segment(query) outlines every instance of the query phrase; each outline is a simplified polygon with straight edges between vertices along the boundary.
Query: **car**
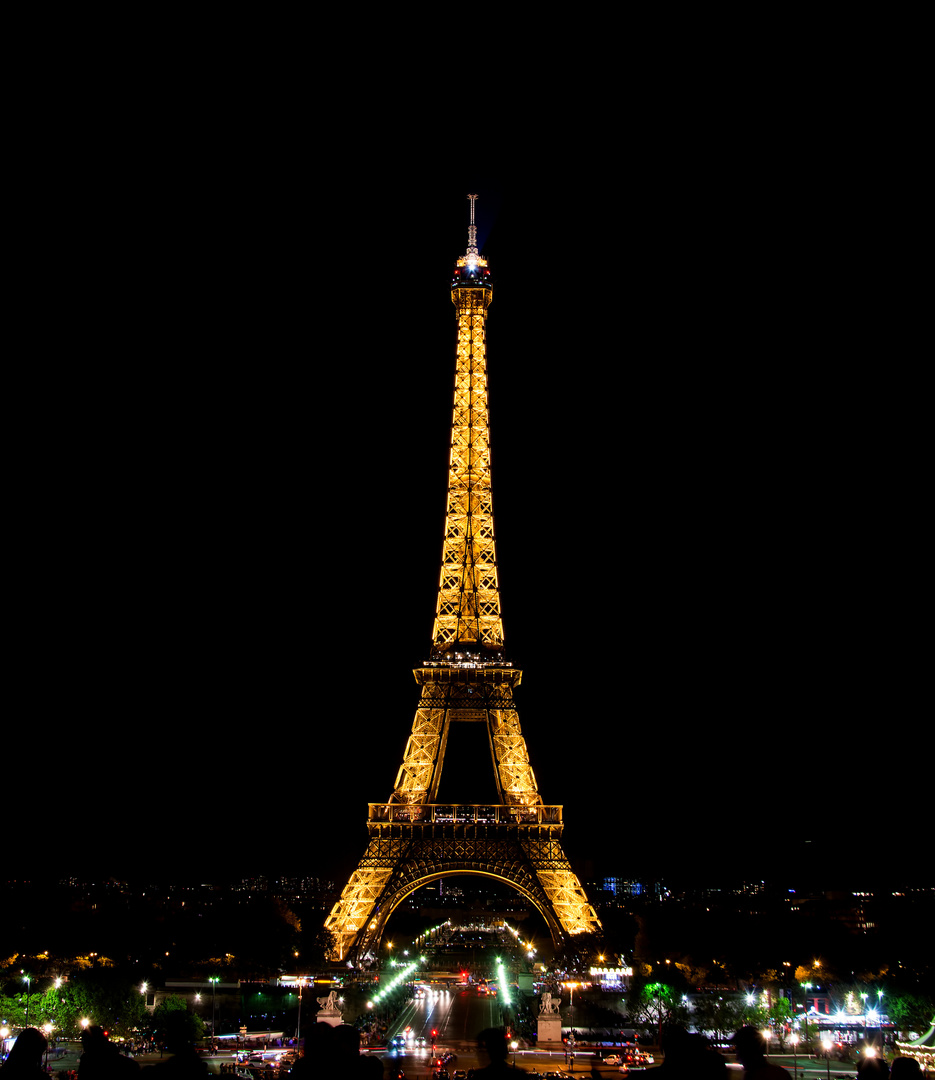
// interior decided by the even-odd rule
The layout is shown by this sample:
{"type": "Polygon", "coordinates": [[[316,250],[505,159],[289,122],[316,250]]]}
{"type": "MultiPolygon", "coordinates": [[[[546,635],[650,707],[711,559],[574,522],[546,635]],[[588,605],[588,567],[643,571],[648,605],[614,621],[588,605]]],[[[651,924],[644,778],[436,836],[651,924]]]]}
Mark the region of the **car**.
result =
{"type": "Polygon", "coordinates": [[[453,1075],[452,1080],[467,1080],[467,1074],[465,1070],[457,1069],[453,1075]]]}
{"type": "Polygon", "coordinates": [[[621,1066],[621,1071],[628,1066],[630,1072],[640,1072],[648,1070],[648,1066],[654,1064],[654,1059],[652,1055],[643,1053],[639,1053],[629,1056],[626,1066],[621,1066]]]}
{"type": "Polygon", "coordinates": [[[619,1054],[611,1054],[603,1058],[603,1064],[608,1065],[618,1065],[622,1063],[622,1059],[619,1054]]]}

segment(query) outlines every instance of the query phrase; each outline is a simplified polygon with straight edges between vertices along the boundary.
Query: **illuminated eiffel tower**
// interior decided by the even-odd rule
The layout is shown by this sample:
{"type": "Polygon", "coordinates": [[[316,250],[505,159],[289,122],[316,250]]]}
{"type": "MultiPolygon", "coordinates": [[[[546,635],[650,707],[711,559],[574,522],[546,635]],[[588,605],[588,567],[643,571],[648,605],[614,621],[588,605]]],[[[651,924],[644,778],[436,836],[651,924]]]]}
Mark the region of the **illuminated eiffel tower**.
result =
{"type": "Polygon", "coordinates": [[[457,260],[451,294],[457,313],[458,335],[445,535],[431,656],[413,673],[422,693],[390,801],[369,804],[367,849],[324,925],[335,935],[332,959],[361,959],[376,952],[388,917],[405,897],[430,881],[457,874],[477,874],[503,880],[529,899],[545,918],[557,947],[571,935],[600,930],[600,923],[562,849],[562,806],[542,804],[512,695],[523,674],[503,658],[503,637],[495,552],[491,494],[485,348],[486,311],[493,295],[486,260],[478,254],[474,216],[475,195],[471,195],[469,238],[466,254],[457,260]],[[436,799],[451,722],[481,722],[487,727],[499,802],[493,805],[437,804],[436,799]]]}

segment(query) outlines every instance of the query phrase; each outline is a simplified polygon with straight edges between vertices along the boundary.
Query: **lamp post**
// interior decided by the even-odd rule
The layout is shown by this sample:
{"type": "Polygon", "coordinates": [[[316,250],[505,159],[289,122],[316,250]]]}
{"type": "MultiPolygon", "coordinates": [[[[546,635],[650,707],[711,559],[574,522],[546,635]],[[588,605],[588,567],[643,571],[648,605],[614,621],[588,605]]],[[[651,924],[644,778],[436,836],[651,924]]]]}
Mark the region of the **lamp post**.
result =
{"type": "Polygon", "coordinates": [[[791,1036],[791,1041],[793,1045],[794,1055],[794,1075],[797,1076],[797,1048],[799,1037],[797,1033],[793,1033],[791,1036]]]}
{"type": "MultiPolygon", "coordinates": [[[[296,1033],[296,1053],[298,1053],[301,1039],[301,1018],[302,996],[303,987],[307,982],[301,978],[298,981],[298,1015],[296,1033]]],[[[372,1003],[368,1002],[368,1008],[372,1008],[372,1003]]]]}
{"type": "Polygon", "coordinates": [[[25,1027],[29,1028],[29,1004],[31,981],[31,976],[24,973],[23,976],[23,980],[27,986],[26,997],[25,1020],[25,1027]]]}
{"type": "Polygon", "coordinates": [[[821,1042],[826,1056],[827,1078],[830,1080],[830,1059],[832,1047],[832,1042],[827,1037],[821,1042]]]}
{"type": "Polygon", "coordinates": [[[568,1054],[570,1057],[570,1062],[571,1070],[574,1071],[575,1046],[574,1013],[574,989],[579,985],[575,982],[568,982],[564,984],[570,989],[569,1012],[570,1030],[568,1044],[568,1054]]]}
{"type": "Polygon", "coordinates": [[[212,1038],[216,1040],[216,986],[219,981],[219,977],[214,976],[209,978],[209,981],[212,985],[212,1038]]]}

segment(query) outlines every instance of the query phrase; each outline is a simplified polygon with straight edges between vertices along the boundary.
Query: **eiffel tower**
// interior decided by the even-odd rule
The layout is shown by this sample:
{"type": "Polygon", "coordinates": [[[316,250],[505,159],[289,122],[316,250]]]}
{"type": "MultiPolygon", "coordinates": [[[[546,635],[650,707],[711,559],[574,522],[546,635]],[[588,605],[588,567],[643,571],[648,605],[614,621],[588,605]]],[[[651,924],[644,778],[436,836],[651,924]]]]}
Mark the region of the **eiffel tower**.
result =
{"type": "Polygon", "coordinates": [[[573,935],[600,930],[600,923],[562,849],[562,806],[542,803],[512,695],[523,674],[503,658],[503,635],[495,552],[491,494],[485,346],[486,311],[492,297],[489,266],[476,247],[475,195],[471,195],[467,253],[457,260],[450,296],[457,312],[458,334],[446,521],[431,657],[413,672],[422,693],[390,801],[369,804],[367,849],[324,925],[334,934],[333,960],[359,960],[376,954],[388,917],[405,897],[428,882],[456,874],[478,874],[507,882],[530,901],[544,917],[557,948],[573,935]],[[499,801],[494,805],[436,803],[450,726],[454,722],[482,722],[487,728],[499,801]]]}

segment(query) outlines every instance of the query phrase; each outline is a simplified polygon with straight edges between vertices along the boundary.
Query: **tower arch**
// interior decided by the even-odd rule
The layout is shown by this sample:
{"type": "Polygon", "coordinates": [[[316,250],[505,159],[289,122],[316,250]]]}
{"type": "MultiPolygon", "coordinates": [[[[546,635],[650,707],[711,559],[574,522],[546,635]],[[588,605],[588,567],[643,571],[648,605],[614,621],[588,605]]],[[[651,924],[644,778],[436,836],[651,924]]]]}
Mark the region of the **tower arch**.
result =
{"type": "Polygon", "coordinates": [[[565,936],[544,892],[533,883],[522,880],[526,875],[517,872],[516,864],[510,867],[481,869],[452,860],[420,875],[414,872],[401,876],[399,882],[384,892],[380,910],[374,913],[366,930],[360,937],[357,956],[361,959],[378,954],[387,925],[394,912],[405,899],[420,888],[439,880],[457,876],[484,877],[506,884],[529,901],[544,919],[556,949],[560,948],[565,936]]]}

